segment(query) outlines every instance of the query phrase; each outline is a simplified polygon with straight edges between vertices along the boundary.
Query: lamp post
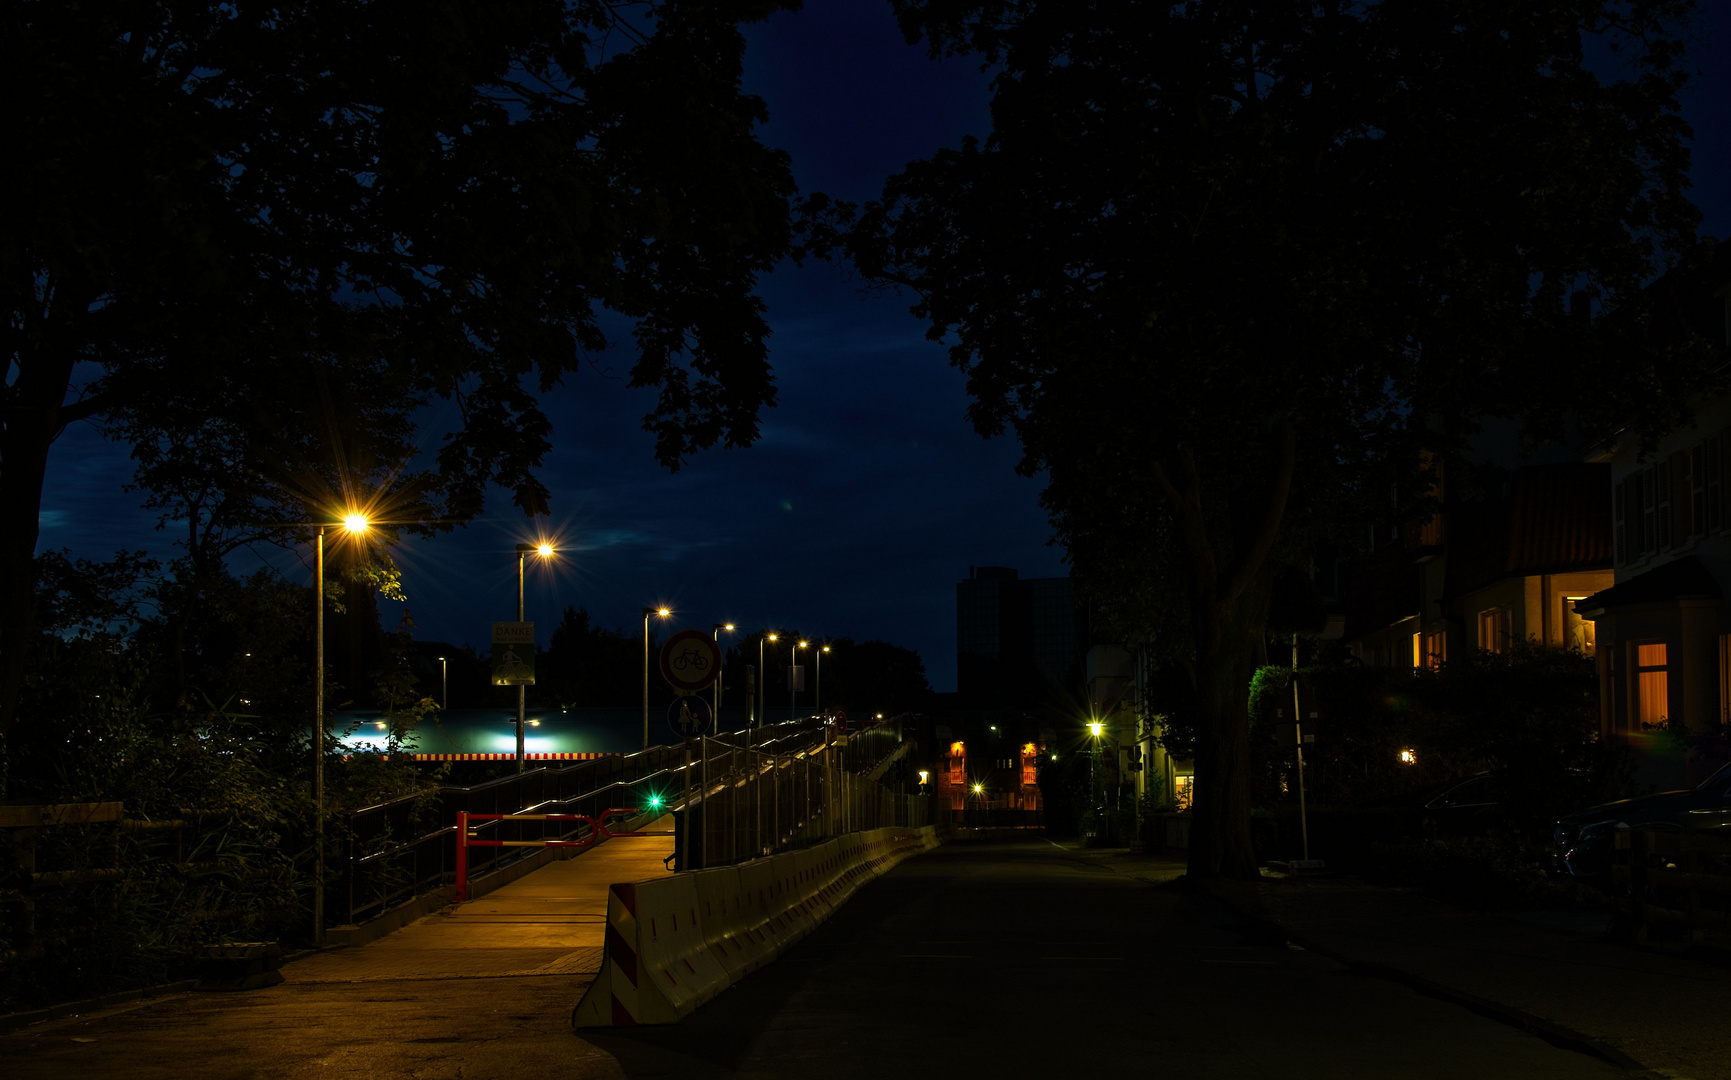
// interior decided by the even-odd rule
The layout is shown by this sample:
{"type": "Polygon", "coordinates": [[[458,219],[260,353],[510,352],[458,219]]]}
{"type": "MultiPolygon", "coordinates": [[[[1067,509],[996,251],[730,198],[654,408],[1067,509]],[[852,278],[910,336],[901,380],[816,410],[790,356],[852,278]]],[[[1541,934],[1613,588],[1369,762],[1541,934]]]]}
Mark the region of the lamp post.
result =
{"type": "Polygon", "coordinates": [[[775,642],[779,640],[779,635],[772,633],[760,636],[759,661],[757,673],[759,687],[754,703],[754,711],[753,724],[761,726],[764,713],[764,701],[767,695],[767,681],[764,670],[764,641],[775,642]]]}
{"type": "Polygon", "coordinates": [[[327,733],[324,700],[325,671],[324,628],[324,544],[327,528],[339,527],[348,535],[358,535],[367,531],[369,524],[365,516],[357,512],[347,513],[340,526],[319,525],[317,531],[315,567],[316,586],[315,607],[315,650],[316,654],[313,751],[314,757],[315,851],[313,908],[315,943],[322,944],[324,940],[324,759],[327,733]]]}
{"type": "MultiPolygon", "coordinates": [[[[517,622],[525,622],[524,584],[526,555],[532,552],[544,559],[553,556],[554,548],[550,543],[544,541],[534,545],[520,543],[516,545],[518,561],[517,572],[517,622]]],[[[520,682],[517,688],[516,744],[516,771],[519,775],[524,771],[525,759],[525,735],[526,685],[520,682]]]]}
{"type": "Polygon", "coordinates": [[[725,655],[724,651],[719,649],[719,633],[724,631],[732,633],[736,627],[731,623],[718,623],[712,625],[712,636],[717,644],[719,657],[713,696],[714,712],[713,720],[716,732],[720,733],[722,696],[722,678],[725,655]]]}
{"type": "Polygon", "coordinates": [[[646,608],[642,608],[643,622],[642,736],[642,749],[646,751],[648,746],[649,696],[649,616],[654,615],[665,618],[671,615],[671,611],[668,607],[646,608]]]}
{"type": "Polygon", "coordinates": [[[790,687],[790,720],[797,721],[797,681],[796,677],[798,666],[797,650],[810,647],[807,641],[799,641],[797,645],[790,643],[789,683],[790,687]]]}
{"type": "Polygon", "coordinates": [[[815,654],[816,666],[815,693],[814,704],[815,711],[821,716],[823,715],[821,707],[821,656],[831,651],[830,646],[825,645],[815,654]]]}
{"type": "Polygon", "coordinates": [[[443,656],[438,657],[441,667],[441,708],[448,711],[448,688],[447,665],[447,658],[443,656]]]}

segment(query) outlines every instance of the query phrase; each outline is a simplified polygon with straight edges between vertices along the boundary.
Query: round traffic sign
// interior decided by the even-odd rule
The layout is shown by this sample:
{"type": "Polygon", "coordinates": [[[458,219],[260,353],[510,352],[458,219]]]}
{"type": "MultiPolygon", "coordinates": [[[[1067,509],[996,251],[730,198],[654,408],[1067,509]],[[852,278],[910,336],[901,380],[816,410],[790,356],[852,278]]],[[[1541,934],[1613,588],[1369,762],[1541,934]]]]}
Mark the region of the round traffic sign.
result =
{"type": "Polygon", "coordinates": [[[719,648],[710,634],[688,628],[674,633],[663,646],[660,652],[659,666],[662,676],[677,693],[690,694],[714,684],[720,670],[721,658],[719,648]]]}
{"type": "Polygon", "coordinates": [[[680,696],[670,706],[668,716],[670,726],[676,735],[687,738],[703,735],[708,729],[712,719],[712,713],[707,701],[701,697],[691,696],[680,696]]]}

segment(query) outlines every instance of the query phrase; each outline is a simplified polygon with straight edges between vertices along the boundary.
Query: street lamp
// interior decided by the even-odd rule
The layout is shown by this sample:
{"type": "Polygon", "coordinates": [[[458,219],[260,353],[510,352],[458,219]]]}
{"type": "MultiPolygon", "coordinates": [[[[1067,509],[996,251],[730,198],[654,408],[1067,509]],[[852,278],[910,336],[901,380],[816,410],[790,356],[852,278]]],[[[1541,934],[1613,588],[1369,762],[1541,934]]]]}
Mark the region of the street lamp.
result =
{"type": "Polygon", "coordinates": [[[821,701],[821,656],[831,651],[830,646],[824,644],[816,655],[816,673],[814,706],[818,715],[822,716],[821,701]]]}
{"type": "Polygon", "coordinates": [[[790,660],[789,673],[790,695],[790,720],[797,720],[797,680],[796,676],[798,665],[797,649],[808,648],[810,643],[804,641],[799,641],[796,646],[790,643],[790,660]]]}
{"type": "Polygon", "coordinates": [[[649,700],[649,616],[654,615],[665,618],[673,614],[669,608],[663,606],[655,608],[643,608],[643,670],[642,693],[642,749],[646,751],[648,746],[649,700]]]}
{"type": "MultiPolygon", "coordinates": [[[[555,553],[551,543],[543,541],[533,545],[520,543],[515,546],[518,558],[517,577],[517,620],[520,624],[525,618],[524,589],[525,563],[526,555],[532,552],[544,559],[549,558],[555,553]]],[[[519,775],[524,771],[525,753],[525,737],[526,685],[519,682],[517,688],[516,749],[516,771],[519,775]]]]}
{"type": "Polygon", "coordinates": [[[755,716],[751,719],[755,725],[761,726],[765,710],[763,704],[767,694],[767,681],[764,670],[764,641],[775,642],[779,640],[779,636],[773,632],[760,637],[759,662],[757,671],[758,687],[758,692],[753,701],[755,716]]]}
{"type": "Polygon", "coordinates": [[[447,658],[441,655],[438,659],[441,665],[441,708],[448,711],[448,688],[447,665],[447,658]]]}
{"type": "Polygon", "coordinates": [[[327,732],[324,703],[325,671],[324,626],[324,558],[325,536],[328,528],[340,528],[348,536],[357,536],[369,530],[369,522],[363,514],[350,510],[339,527],[322,524],[317,527],[315,570],[316,582],[315,611],[315,649],[316,655],[314,736],[313,740],[315,821],[314,916],[314,942],[322,945],[324,938],[324,761],[327,732]]]}
{"type": "Polygon", "coordinates": [[[718,623],[712,625],[712,638],[717,643],[718,663],[714,687],[714,729],[718,734],[721,729],[722,679],[725,656],[725,652],[719,648],[719,632],[734,632],[735,626],[731,623],[718,623]]]}

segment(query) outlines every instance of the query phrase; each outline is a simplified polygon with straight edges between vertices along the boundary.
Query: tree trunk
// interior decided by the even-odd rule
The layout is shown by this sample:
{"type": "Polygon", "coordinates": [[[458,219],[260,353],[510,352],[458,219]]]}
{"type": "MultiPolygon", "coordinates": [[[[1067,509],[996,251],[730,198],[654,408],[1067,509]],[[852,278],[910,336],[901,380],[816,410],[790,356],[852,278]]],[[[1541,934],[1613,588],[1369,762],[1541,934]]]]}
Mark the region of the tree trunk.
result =
{"type": "Polygon", "coordinates": [[[62,413],[74,366],[71,349],[52,349],[33,355],[22,350],[14,357],[19,376],[5,394],[6,410],[0,436],[0,739],[9,734],[28,664],[29,651],[34,636],[35,588],[33,560],[38,537],[43,488],[50,447],[63,424],[62,413]]]}
{"type": "Polygon", "coordinates": [[[1199,598],[1192,611],[1196,639],[1195,688],[1199,714],[1188,868],[1191,877],[1257,878],[1259,872],[1250,826],[1251,784],[1248,709],[1250,683],[1264,629],[1274,575],[1272,565],[1265,565],[1237,598],[1228,602],[1199,598]]]}

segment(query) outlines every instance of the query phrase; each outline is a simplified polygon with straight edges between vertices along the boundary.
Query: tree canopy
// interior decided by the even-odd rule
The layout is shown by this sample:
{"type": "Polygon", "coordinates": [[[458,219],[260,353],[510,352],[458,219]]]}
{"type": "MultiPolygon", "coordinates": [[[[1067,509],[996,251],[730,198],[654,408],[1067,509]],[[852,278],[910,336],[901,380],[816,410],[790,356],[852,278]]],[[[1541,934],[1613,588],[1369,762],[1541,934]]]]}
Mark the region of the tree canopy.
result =
{"type": "Polygon", "coordinates": [[[49,447],[69,422],[96,417],[141,450],[144,483],[183,510],[188,490],[210,508],[285,461],[322,481],[263,486],[276,521],[332,514],[324,497],[374,485],[402,488],[415,443],[405,419],[436,398],[458,402],[463,422],[436,447],[436,463],[414,486],[416,520],[448,522],[474,516],[489,482],[504,486],[527,513],[544,511],[547,492],[533,474],[550,444],[537,396],[627,333],[636,356],[630,381],[659,395],[644,423],[668,468],[702,447],[753,443],[760,409],[774,402],[757,277],[790,250],[788,159],[756,139],[764,105],[741,90],[742,23],[797,5],[797,0],[515,0],[503,3],[290,5],[137,0],[68,4],[35,1],[13,6],[6,24],[14,55],[13,200],[0,251],[9,308],[8,372],[0,408],[0,510],[7,524],[0,550],[0,733],[8,724],[30,630],[31,564],[49,447]],[[333,396],[355,403],[347,440],[330,437],[333,396]],[[245,479],[224,489],[186,482],[185,469],[245,479]]]}
{"type": "Polygon", "coordinates": [[[1558,435],[1568,415],[1590,427],[1632,423],[1652,431],[1675,421],[1687,396],[1710,382],[1697,345],[1655,335],[1642,287],[1659,271],[1695,257],[1698,214],[1686,197],[1687,129],[1678,115],[1686,0],[1636,0],[1539,6],[1433,0],[1146,4],[1020,0],[895,0],[904,31],[936,52],[979,53],[994,68],[991,135],[908,165],[860,215],[846,242],[868,279],[914,290],[914,310],[969,378],[972,422],[983,435],[1015,431],[1026,472],[1048,474],[1043,500],[1078,570],[1097,590],[1145,599],[1169,660],[1189,670],[1200,714],[1192,873],[1251,875],[1246,694],[1280,565],[1302,562],[1319,534],[1387,512],[1389,484],[1420,469],[1423,453],[1457,448],[1483,416],[1517,416],[1536,439],[1558,435]]]}

